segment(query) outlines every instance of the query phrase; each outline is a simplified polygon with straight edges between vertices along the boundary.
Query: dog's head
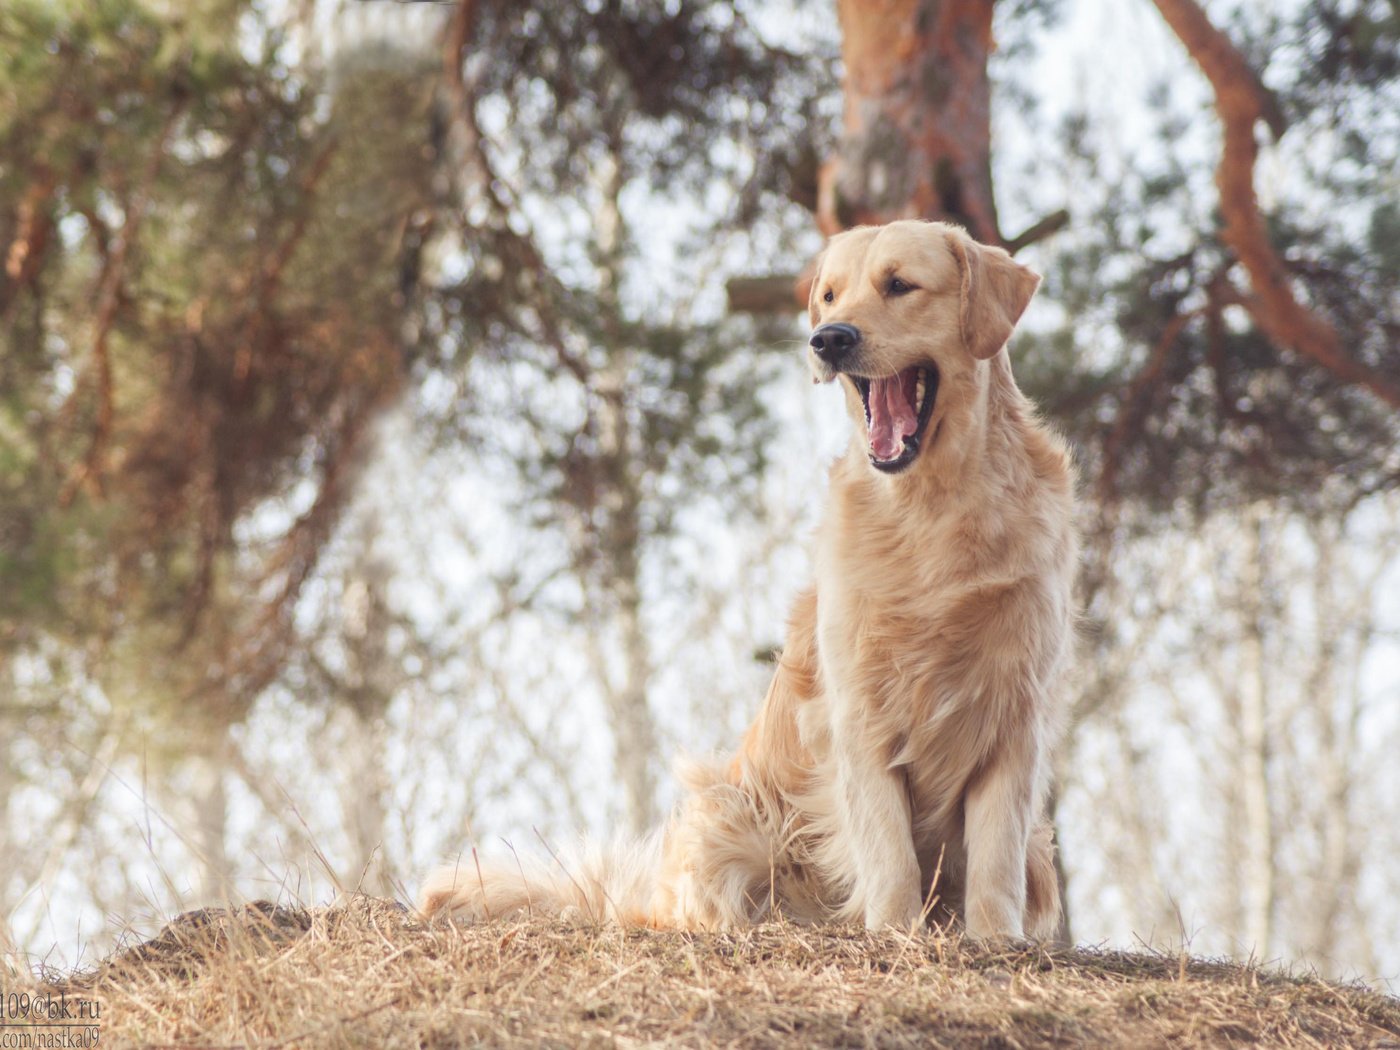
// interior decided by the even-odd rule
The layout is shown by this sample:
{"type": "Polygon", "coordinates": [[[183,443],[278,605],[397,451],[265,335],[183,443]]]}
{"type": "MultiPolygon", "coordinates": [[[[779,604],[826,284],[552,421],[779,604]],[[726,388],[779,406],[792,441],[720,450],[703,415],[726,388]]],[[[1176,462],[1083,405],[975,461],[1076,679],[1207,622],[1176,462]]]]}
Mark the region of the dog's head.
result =
{"type": "Polygon", "coordinates": [[[933,444],[958,401],[968,399],[988,361],[1001,351],[1041,280],[1002,249],[979,245],[958,227],[935,222],[901,221],[878,227],[860,227],[833,237],[824,252],[811,288],[809,310],[812,326],[809,360],[817,381],[842,380],[852,417],[864,431],[871,466],[884,473],[899,474],[917,460],[923,448],[933,444]]]}

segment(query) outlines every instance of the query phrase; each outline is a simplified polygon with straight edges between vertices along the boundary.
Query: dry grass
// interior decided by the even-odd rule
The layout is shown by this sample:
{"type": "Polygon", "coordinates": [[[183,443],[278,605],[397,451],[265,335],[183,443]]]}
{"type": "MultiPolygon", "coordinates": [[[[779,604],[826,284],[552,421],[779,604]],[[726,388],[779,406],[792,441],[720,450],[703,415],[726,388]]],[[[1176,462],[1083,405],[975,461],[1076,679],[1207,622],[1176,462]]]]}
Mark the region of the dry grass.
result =
{"type": "Polygon", "coordinates": [[[1133,1046],[1400,1047],[1400,1001],[1375,992],[1238,965],[1156,955],[1080,950],[985,951],[944,936],[873,935],[862,930],[773,924],[733,934],[693,935],[524,920],[471,927],[421,924],[392,902],[360,897],[341,907],[308,911],[260,905],[181,916],[153,940],[115,954],[93,971],[49,980],[50,989],[101,1002],[101,1046],[259,1047],[672,1046],[1026,1047],[1133,1046]]]}

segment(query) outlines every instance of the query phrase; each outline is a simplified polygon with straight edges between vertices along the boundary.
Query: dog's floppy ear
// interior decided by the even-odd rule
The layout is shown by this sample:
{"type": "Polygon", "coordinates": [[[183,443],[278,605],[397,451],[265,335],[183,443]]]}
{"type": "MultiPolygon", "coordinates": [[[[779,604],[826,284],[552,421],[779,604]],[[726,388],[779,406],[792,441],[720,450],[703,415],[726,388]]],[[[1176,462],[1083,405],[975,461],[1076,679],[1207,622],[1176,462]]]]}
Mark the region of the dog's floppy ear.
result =
{"type": "Polygon", "coordinates": [[[959,266],[961,279],[959,324],[964,346],[978,360],[991,358],[1004,346],[1039,285],[1040,276],[1014,260],[1004,249],[979,244],[960,231],[949,233],[949,241],[959,266]]]}

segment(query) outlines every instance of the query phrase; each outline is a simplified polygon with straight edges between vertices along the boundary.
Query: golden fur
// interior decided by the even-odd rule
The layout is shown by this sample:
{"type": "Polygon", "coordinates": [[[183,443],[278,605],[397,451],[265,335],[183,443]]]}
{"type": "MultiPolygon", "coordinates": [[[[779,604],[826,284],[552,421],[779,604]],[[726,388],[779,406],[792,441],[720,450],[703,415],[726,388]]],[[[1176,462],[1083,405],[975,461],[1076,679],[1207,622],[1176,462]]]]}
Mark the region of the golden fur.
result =
{"type": "Polygon", "coordinates": [[[908,221],[852,230],[831,239],[812,286],[811,323],[850,325],[860,338],[838,367],[811,353],[815,378],[841,383],[854,424],[849,451],[832,468],[828,508],[815,543],[815,583],[794,605],[787,642],[762,708],[736,754],[728,763],[696,764],[681,773],[689,794],[665,829],[647,842],[527,870],[468,863],[436,873],[424,890],[423,909],[489,915],[526,907],[680,928],[723,928],[779,914],[800,921],[845,919],[909,928],[930,912],[963,919],[968,934],[981,938],[1051,937],[1060,911],[1050,830],[1042,815],[1050,749],[1057,723],[1056,685],[1070,645],[1076,542],[1072,521],[1073,474],[1064,445],[1041,425],[1013,380],[1005,344],[1040,280],[1001,250],[978,245],[954,226],[908,221]],[[937,390],[912,463],[899,474],[875,469],[857,377],[890,377],[915,366],[936,368],[937,390]]]}

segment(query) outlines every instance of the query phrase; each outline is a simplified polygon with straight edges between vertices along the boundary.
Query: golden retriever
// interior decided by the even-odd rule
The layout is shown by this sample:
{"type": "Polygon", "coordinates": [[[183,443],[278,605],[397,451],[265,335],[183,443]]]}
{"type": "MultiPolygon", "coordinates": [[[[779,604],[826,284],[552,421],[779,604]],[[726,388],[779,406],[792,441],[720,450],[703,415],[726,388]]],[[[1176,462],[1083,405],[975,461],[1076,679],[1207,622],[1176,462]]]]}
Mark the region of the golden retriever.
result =
{"type": "Polygon", "coordinates": [[[666,828],[647,841],[550,862],[483,864],[476,857],[435,873],[423,891],[422,910],[492,916],[525,908],[679,928],[726,928],[779,915],[799,921],[860,920],[869,928],[914,926],[929,916],[960,918],[974,939],[1051,938],[1060,914],[1051,832],[1043,812],[1050,747],[1057,729],[1057,683],[1070,647],[1077,552],[1071,464],[1063,443],[1044,427],[1014,381],[1005,345],[1040,280],[1001,249],[980,245],[955,226],[905,221],[844,232],[830,240],[812,283],[810,365],[817,381],[840,383],[854,425],[849,449],[831,470],[829,504],[815,543],[815,585],[796,600],[783,653],[759,714],[731,761],[692,765],[681,773],[689,792],[666,828]]]}

